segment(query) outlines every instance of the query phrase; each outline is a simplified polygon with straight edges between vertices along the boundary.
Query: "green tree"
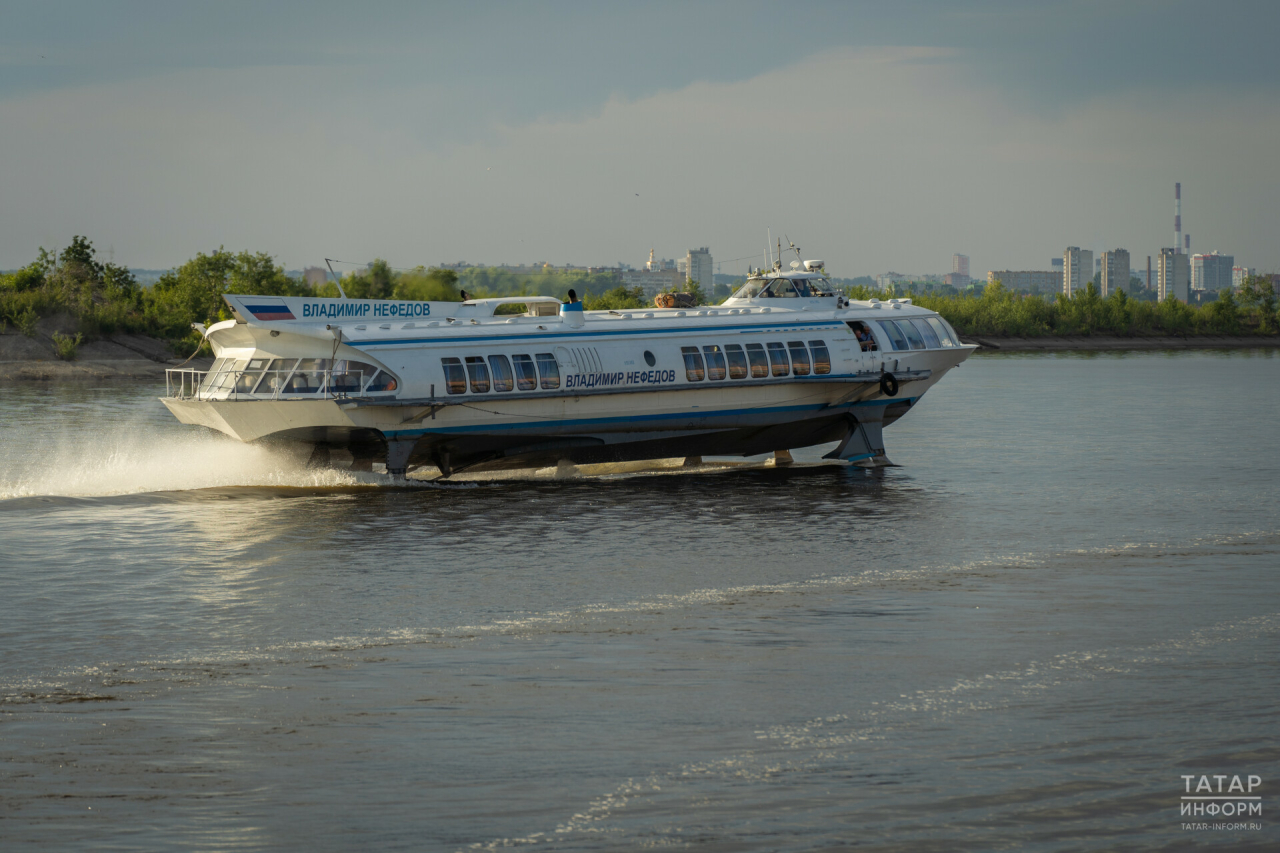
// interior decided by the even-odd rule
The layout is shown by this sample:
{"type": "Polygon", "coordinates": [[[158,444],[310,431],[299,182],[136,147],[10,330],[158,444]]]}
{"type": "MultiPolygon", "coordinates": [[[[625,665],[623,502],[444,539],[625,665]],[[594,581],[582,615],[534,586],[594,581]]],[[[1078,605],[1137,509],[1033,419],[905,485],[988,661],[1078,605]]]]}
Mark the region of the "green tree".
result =
{"type": "Polygon", "coordinates": [[[583,297],[584,310],[618,310],[639,309],[647,306],[642,286],[627,287],[620,285],[597,296],[587,295],[583,297]]]}

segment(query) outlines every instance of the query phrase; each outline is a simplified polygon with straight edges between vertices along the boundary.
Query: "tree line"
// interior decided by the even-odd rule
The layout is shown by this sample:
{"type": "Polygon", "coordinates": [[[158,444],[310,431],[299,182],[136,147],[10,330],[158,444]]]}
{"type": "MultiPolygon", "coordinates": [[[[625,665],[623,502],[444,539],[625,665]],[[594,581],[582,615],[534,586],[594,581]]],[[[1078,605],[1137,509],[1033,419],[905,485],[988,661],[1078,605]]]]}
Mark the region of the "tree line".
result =
{"type": "MultiPolygon", "coordinates": [[[[64,313],[75,320],[78,336],[90,339],[120,333],[146,334],[166,341],[178,352],[190,352],[202,342],[192,323],[208,324],[231,318],[222,294],[338,297],[340,292],[332,280],[315,286],[289,274],[265,252],[231,252],[222,247],[196,257],[165,273],[153,286],[143,287],[126,267],[101,262],[90,240],[78,235],[62,251],[40,249],[38,259],[15,272],[0,275],[0,321],[33,336],[38,318],[64,313]]],[[[1277,334],[1277,298],[1269,276],[1251,276],[1236,293],[1224,290],[1216,301],[1193,307],[1174,300],[1143,302],[1118,291],[1103,299],[1094,284],[1071,297],[1015,294],[994,281],[979,295],[912,294],[915,303],[942,314],[961,334],[1025,336],[1111,334],[1122,336],[1148,334],[1277,334]]],[[[528,274],[495,267],[395,269],[378,259],[365,268],[342,277],[342,287],[350,298],[459,301],[464,290],[472,297],[540,295],[562,298],[573,288],[589,310],[628,310],[650,306],[641,288],[625,286],[617,274],[548,269],[528,274]]],[[[696,281],[684,287],[703,305],[728,298],[716,288],[708,293],[696,281]]],[[[842,288],[851,299],[890,298],[888,294],[861,284],[842,288]]]]}

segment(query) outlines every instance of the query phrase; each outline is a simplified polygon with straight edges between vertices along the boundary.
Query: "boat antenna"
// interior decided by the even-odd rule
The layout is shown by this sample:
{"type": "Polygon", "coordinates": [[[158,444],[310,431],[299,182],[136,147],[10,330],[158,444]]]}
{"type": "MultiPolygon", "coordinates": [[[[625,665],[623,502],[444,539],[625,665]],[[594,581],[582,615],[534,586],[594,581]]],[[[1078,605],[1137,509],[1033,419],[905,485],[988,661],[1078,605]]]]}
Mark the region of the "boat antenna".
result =
{"type": "Polygon", "coordinates": [[[795,251],[797,257],[797,261],[801,259],[801,254],[800,250],[788,237],[789,247],[791,250],[795,251]]]}
{"type": "Polygon", "coordinates": [[[771,228],[767,228],[767,253],[766,251],[767,258],[767,262],[771,269],[773,268],[773,241],[771,235],[771,228]]]}
{"type": "Polygon", "coordinates": [[[331,259],[325,258],[326,263],[337,287],[343,300],[348,298],[343,289],[338,278],[331,265],[331,259]]]}

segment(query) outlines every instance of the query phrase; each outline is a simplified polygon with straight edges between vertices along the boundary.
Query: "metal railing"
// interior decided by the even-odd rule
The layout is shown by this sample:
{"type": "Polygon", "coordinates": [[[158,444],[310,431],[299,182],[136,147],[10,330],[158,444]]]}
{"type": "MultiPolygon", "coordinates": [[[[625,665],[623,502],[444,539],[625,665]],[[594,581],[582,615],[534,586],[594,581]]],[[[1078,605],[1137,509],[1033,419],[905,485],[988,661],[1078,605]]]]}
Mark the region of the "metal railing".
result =
{"type": "Polygon", "coordinates": [[[223,370],[217,371],[177,368],[166,369],[166,391],[168,397],[183,400],[268,400],[289,399],[341,399],[362,394],[365,386],[364,371],[302,370],[223,370]],[[290,380],[303,379],[302,385],[290,380]]]}

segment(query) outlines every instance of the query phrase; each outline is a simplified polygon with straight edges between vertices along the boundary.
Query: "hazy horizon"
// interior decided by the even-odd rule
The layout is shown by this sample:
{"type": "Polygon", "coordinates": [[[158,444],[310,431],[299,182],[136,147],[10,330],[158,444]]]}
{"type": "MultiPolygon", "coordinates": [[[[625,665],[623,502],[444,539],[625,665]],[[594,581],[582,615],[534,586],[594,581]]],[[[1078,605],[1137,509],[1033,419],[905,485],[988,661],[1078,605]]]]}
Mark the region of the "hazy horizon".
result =
{"type": "Polygon", "coordinates": [[[1129,249],[1135,269],[1173,240],[1173,183],[1182,182],[1183,226],[1195,252],[1220,250],[1259,270],[1280,271],[1273,206],[1280,177],[1272,153],[1280,123],[1280,70],[1270,50],[1280,8],[1268,3],[1059,3],[1031,8],[1015,3],[803,4],[783,10],[766,4],[664,3],[624,8],[571,3],[453,6],[300,4],[190,6],[66,3],[6,7],[0,63],[0,181],[0,268],[16,268],[81,233],[129,267],[164,269],[216,248],[270,252],[290,270],[323,263],[325,256],[360,262],[380,257],[398,267],[452,263],[642,264],[649,253],[680,258],[690,247],[709,246],[723,273],[739,273],[763,256],[767,229],[825,260],[832,275],[948,272],[952,253],[968,254],[975,279],[990,269],[1043,269],[1068,246],[1129,249]]]}

